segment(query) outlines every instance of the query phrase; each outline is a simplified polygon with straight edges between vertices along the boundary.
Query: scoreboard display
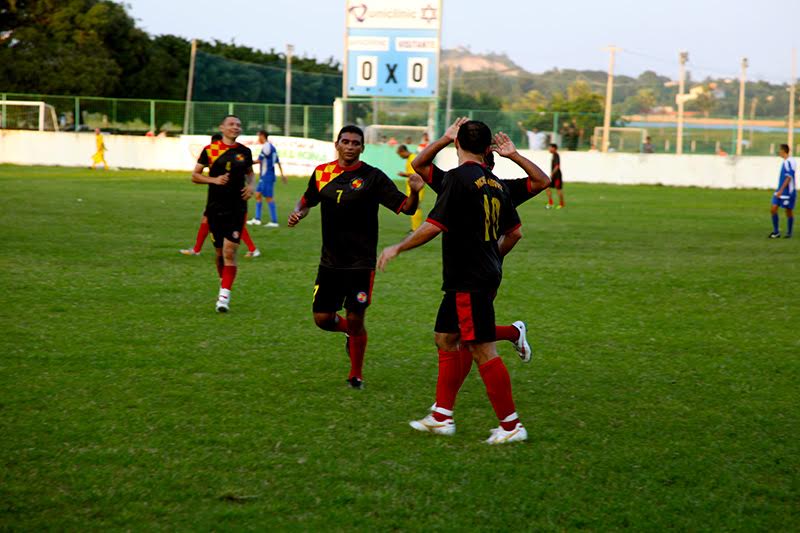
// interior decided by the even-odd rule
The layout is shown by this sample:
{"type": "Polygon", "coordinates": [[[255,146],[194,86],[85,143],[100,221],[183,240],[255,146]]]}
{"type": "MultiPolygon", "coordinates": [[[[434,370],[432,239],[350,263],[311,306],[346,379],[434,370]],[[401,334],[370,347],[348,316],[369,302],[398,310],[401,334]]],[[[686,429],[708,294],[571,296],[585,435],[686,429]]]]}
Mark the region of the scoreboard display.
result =
{"type": "Polygon", "coordinates": [[[441,21],[441,0],[347,0],[345,71],[345,97],[358,96],[420,98],[435,98],[438,93],[438,73],[441,21]]]}

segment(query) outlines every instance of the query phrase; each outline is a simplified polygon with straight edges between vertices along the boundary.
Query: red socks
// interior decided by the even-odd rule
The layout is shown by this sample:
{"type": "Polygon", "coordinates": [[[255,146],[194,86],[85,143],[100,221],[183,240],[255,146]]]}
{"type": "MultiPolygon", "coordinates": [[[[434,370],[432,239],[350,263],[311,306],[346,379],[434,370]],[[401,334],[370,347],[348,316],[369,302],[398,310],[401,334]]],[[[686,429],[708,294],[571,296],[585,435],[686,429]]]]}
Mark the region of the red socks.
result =
{"type": "Polygon", "coordinates": [[[516,327],[512,326],[496,326],[496,341],[504,340],[514,342],[518,340],[520,335],[519,331],[516,327]]]}
{"type": "Polygon", "coordinates": [[[439,421],[443,421],[452,418],[453,410],[457,393],[466,375],[462,370],[461,357],[461,352],[457,351],[451,352],[439,349],[439,353],[438,376],[436,390],[436,408],[433,414],[434,418],[439,421]]]}
{"type": "Polygon", "coordinates": [[[508,431],[513,430],[519,420],[515,410],[511,387],[510,377],[501,357],[496,357],[479,366],[480,373],[486,387],[487,394],[503,429],[508,431]]]}
{"type": "Polygon", "coordinates": [[[193,250],[196,253],[200,253],[205,240],[209,233],[209,226],[207,222],[202,222],[198,230],[198,232],[193,250]]]}
{"type": "Polygon", "coordinates": [[[348,339],[348,350],[351,362],[351,370],[348,379],[355,377],[363,380],[362,372],[365,350],[366,352],[367,340],[367,336],[366,332],[362,335],[350,335],[348,339]]]}
{"type": "Polygon", "coordinates": [[[256,250],[256,247],[252,240],[248,231],[245,224],[242,229],[241,234],[241,238],[247,246],[249,252],[252,252],[256,250]]]}
{"type": "Polygon", "coordinates": [[[345,333],[349,332],[348,331],[348,321],[343,317],[337,314],[335,320],[334,331],[345,333]]]}
{"type": "Polygon", "coordinates": [[[236,266],[229,265],[225,265],[222,267],[221,282],[221,288],[230,290],[234,282],[236,276],[237,268],[236,266]]]}

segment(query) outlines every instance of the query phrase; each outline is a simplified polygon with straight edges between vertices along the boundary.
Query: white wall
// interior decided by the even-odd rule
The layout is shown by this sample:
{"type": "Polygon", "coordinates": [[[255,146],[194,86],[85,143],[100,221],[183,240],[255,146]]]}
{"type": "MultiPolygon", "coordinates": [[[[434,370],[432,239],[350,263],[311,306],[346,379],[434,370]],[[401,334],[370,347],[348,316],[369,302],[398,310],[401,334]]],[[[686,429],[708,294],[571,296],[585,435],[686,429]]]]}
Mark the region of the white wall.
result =
{"type": "MultiPolygon", "coordinates": [[[[574,182],[622,184],[654,184],[724,188],[775,188],[780,162],[777,157],[741,157],[706,155],[628,154],[624,153],[574,152],[561,152],[562,171],[565,183],[574,182]]],[[[94,135],[89,133],[65,133],[0,130],[0,163],[33,164],[89,167],[95,148],[94,135]]],[[[209,136],[184,136],[172,138],[159,138],[139,136],[105,135],[107,162],[113,167],[161,170],[191,170],[201,149],[209,142],[209,136]]],[[[290,175],[309,176],[316,165],[336,158],[332,142],[275,136],[269,138],[277,147],[285,172],[290,175]]],[[[507,159],[497,157],[496,175],[507,178],[522,177],[522,171],[507,159]]],[[[545,151],[526,151],[521,152],[549,173],[551,156],[545,151]]],[[[443,168],[453,168],[457,163],[455,149],[451,147],[442,152],[436,162],[443,168]]],[[[239,141],[251,145],[256,155],[260,147],[253,136],[242,136],[239,141]]]]}

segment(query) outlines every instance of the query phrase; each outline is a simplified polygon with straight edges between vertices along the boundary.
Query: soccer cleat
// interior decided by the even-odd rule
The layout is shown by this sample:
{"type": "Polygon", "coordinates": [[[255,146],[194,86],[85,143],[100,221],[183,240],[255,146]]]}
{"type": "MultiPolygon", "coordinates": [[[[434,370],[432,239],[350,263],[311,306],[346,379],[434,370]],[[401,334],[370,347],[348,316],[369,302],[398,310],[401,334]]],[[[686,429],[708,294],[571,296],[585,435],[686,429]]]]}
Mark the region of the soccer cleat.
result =
{"type": "Polygon", "coordinates": [[[495,445],[527,440],[528,436],[527,432],[523,425],[518,422],[513,430],[508,431],[502,428],[502,426],[495,428],[490,431],[491,435],[486,441],[486,444],[495,445]]]}
{"type": "Polygon", "coordinates": [[[230,295],[230,289],[220,289],[218,299],[216,305],[216,312],[221,313],[226,313],[229,311],[230,295]]]}
{"type": "Polygon", "coordinates": [[[254,218],[248,221],[247,222],[248,225],[261,225],[262,223],[260,219],[254,218]]]}
{"type": "Polygon", "coordinates": [[[422,419],[409,422],[409,425],[414,429],[419,431],[442,435],[453,436],[457,430],[453,419],[449,418],[444,421],[437,421],[431,413],[422,419]]]}
{"type": "Polygon", "coordinates": [[[526,337],[526,324],[522,321],[516,321],[511,325],[519,331],[519,337],[515,343],[516,349],[521,360],[526,363],[531,361],[532,351],[526,337]]]}
{"type": "Polygon", "coordinates": [[[792,234],[787,234],[783,237],[786,239],[792,238],[792,234]]]}
{"type": "Polygon", "coordinates": [[[256,249],[252,251],[248,251],[245,255],[245,258],[256,258],[261,256],[261,252],[257,249],[256,249]]]}
{"type": "Polygon", "coordinates": [[[553,205],[548,203],[546,204],[545,205],[545,209],[552,209],[553,205]]]}
{"type": "Polygon", "coordinates": [[[200,255],[200,252],[195,252],[194,249],[182,249],[178,251],[183,255],[191,256],[195,256],[200,255]]]}
{"type": "Polygon", "coordinates": [[[559,205],[555,208],[557,209],[561,209],[565,207],[564,205],[559,205]]]}
{"type": "Polygon", "coordinates": [[[349,387],[353,389],[360,390],[364,389],[364,384],[362,379],[357,377],[352,377],[346,380],[346,381],[349,387]]]}
{"type": "Polygon", "coordinates": [[[781,236],[780,232],[773,232],[768,235],[768,238],[773,239],[779,239],[781,236]]]}
{"type": "Polygon", "coordinates": [[[274,228],[280,227],[278,226],[280,225],[276,222],[272,222],[272,221],[265,224],[265,227],[274,228]]]}

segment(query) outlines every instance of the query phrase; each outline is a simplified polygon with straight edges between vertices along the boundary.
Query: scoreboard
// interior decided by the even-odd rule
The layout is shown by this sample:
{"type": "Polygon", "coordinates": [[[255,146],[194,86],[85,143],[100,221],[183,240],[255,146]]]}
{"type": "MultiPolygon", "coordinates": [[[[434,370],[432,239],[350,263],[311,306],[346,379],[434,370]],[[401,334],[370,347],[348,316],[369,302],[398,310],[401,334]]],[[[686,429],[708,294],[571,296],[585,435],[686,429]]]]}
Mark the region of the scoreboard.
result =
{"type": "Polygon", "coordinates": [[[346,0],[346,27],[344,96],[398,97],[411,98],[435,98],[438,93],[438,71],[441,25],[441,0],[346,0]]]}

